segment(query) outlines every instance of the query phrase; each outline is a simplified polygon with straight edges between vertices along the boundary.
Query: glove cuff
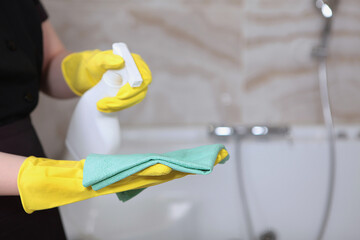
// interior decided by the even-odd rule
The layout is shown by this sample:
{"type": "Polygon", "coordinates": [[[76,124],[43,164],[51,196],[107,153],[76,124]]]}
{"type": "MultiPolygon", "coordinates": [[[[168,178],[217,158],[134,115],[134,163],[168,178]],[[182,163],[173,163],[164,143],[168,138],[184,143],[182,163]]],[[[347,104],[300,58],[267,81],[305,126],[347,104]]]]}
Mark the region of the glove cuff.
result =
{"type": "Polygon", "coordinates": [[[22,183],[22,176],[24,172],[28,167],[30,163],[32,158],[36,158],[32,156],[31,156],[26,159],[25,160],[21,166],[19,170],[18,176],[17,179],[17,184],[21,201],[23,208],[25,211],[25,212],[29,214],[33,212],[33,210],[30,210],[28,207],[27,209],[27,205],[25,201],[25,197],[23,196],[27,195],[23,192],[22,183]]]}
{"type": "Polygon", "coordinates": [[[84,160],[79,161],[55,160],[30,156],[24,161],[19,170],[17,182],[23,209],[29,214],[37,210],[47,209],[63,205],[88,198],[88,195],[92,196],[92,190],[82,186],[82,179],[84,160]]]}

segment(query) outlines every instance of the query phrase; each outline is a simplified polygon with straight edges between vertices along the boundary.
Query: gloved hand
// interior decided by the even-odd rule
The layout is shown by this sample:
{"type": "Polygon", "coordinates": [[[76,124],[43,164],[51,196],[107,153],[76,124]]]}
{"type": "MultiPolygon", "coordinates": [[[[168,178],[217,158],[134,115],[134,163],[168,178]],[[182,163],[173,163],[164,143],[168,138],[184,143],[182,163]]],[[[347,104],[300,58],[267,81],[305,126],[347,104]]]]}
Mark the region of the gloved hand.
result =
{"type": "MultiPolygon", "coordinates": [[[[29,214],[37,210],[47,209],[56,207],[102,195],[122,192],[135,189],[140,189],[163,183],[168,181],[186,176],[191,173],[182,172],[175,170],[165,165],[158,163],[148,167],[98,190],[95,191],[91,186],[87,187],[83,187],[83,173],[84,165],[86,160],[77,161],[59,160],[54,160],[43,158],[38,158],[31,156],[24,161],[19,171],[18,178],[18,187],[23,207],[25,211],[29,214]]],[[[214,166],[229,156],[225,149],[221,149],[212,161],[214,166]]],[[[111,169],[112,165],[107,167],[111,169]]]]}
{"type": "MultiPolygon", "coordinates": [[[[69,54],[62,62],[62,72],[67,84],[74,93],[80,96],[86,92],[89,89],[97,84],[101,79],[103,74],[110,69],[121,69],[125,65],[123,58],[120,56],[113,54],[112,50],[103,51],[97,50],[90,50],[92,51],[87,51],[69,54]]],[[[97,104],[98,110],[104,112],[112,112],[121,110],[132,106],[140,102],[145,98],[147,91],[147,86],[151,83],[152,79],[151,73],[147,65],[138,54],[132,54],[135,62],[143,79],[141,86],[133,88],[128,83],[123,86],[115,97],[101,99],[97,104]]]]}
{"type": "Polygon", "coordinates": [[[38,158],[31,156],[25,160],[20,169],[18,177],[18,186],[21,199],[24,210],[29,214],[37,210],[47,209],[56,207],[106,194],[121,192],[133,189],[142,188],[153,183],[152,179],[145,179],[149,176],[158,176],[169,172],[169,167],[160,164],[152,166],[123,180],[99,190],[95,191],[90,187],[84,187],[82,184],[85,159],[80,161],[54,160],[43,158],[38,158]]]}

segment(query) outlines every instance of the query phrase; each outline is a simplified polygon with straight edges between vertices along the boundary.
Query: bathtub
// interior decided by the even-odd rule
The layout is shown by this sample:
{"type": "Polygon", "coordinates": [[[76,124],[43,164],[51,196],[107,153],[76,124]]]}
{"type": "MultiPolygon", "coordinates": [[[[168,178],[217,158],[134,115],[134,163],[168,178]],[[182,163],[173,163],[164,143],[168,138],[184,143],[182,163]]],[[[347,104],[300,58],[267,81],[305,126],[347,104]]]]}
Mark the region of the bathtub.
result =
{"type": "MultiPolygon", "coordinates": [[[[61,207],[60,210],[68,239],[103,239],[146,240],[173,239],[226,240],[249,239],[249,220],[244,213],[249,212],[254,236],[258,238],[269,232],[274,233],[273,239],[297,240],[315,239],[319,230],[325,206],[329,174],[329,163],[325,129],[321,126],[292,126],[287,134],[278,136],[233,138],[229,137],[211,137],[207,126],[134,128],[125,126],[122,130],[122,144],[119,149],[119,153],[128,154],[133,153],[164,152],[216,143],[224,143],[230,154],[230,159],[225,165],[217,165],[211,174],[203,176],[189,176],[147,189],[133,199],[125,203],[120,202],[114,194],[99,197],[61,207]],[[244,185],[247,205],[243,203],[244,196],[240,194],[240,180],[244,185]],[[242,170],[241,177],[237,165],[241,161],[242,170]]],[[[360,239],[360,155],[360,126],[339,126],[336,130],[338,135],[337,144],[337,160],[334,197],[328,226],[324,239],[360,239]]]]}

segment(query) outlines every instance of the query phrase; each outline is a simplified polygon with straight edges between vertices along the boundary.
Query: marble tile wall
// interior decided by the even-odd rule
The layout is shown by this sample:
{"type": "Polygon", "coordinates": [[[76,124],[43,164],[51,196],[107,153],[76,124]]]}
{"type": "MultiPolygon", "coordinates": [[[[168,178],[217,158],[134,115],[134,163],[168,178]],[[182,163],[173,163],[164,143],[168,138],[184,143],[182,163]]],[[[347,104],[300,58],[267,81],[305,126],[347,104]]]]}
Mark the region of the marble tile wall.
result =
{"type": "MultiPolygon", "coordinates": [[[[149,65],[153,73],[153,81],[145,101],[121,113],[121,120],[124,124],[150,126],[206,124],[211,123],[247,124],[263,123],[276,125],[283,124],[322,124],[322,118],[317,75],[317,64],[310,56],[311,50],[318,42],[320,31],[323,25],[323,20],[315,8],[312,0],[179,0],[168,1],[162,0],[122,0],[43,0],[51,21],[67,48],[74,51],[97,48],[102,49],[109,49],[112,42],[122,41],[127,43],[132,51],[140,53],[149,65]]],[[[359,124],[360,117],[360,2],[356,0],[341,0],[337,10],[330,44],[329,71],[329,82],[332,108],[336,124],[359,124]]],[[[63,137],[66,132],[67,124],[77,100],[54,100],[42,94],[39,106],[33,116],[38,127],[40,132],[46,131],[63,137]]]]}
{"type": "MultiPolygon", "coordinates": [[[[319,124],[323,122],[322,117],[317,74],[317,62],[310,58],[311,49],[318,44],[320,31],[323,27],[323,20],[310,1],[281,1],[258,0],[245,2],[245,24],[243,24],[244,38],[243,57],[244,67],[242,71],[244,73],[241,104],[242,108],[241,114],[243,122],[247,123],[256,122],[308,124],[319,124]]],[[[330,54],[328,64],[328,74],[331,102],[335,123],[340,124],[351,123],[358,124],[360,117],[360,97],[359,92],[360,88],[360,36],[359,32],[360,10],[360,1],[341,0],[334,19],[332,38],[330,42],[330,54]]]]}

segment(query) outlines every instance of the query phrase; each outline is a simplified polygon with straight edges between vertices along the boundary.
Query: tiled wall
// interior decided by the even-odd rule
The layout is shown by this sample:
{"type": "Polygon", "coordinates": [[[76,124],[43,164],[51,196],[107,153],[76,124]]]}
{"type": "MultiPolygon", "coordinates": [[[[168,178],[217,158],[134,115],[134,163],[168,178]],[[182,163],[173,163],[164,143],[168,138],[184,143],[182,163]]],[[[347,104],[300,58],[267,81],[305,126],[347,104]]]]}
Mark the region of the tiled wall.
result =
{"type": "MultiPolygon", "coordinates": [[[[323,122],[322,117],[317,74],[317,63],[310,56],[313,47],[318,44],[320,32],[324,23],[320,13],[316,11],[313,1],[258,0],[254,1],[248,0],[245,5],[244,44],[242,49],[244,53],[244,68],[243,97],[241,102],[242,110],[242,121],[247,123],[258,122],[308,124],[319,124],[323,122]]],[[[331,101],[335,123],[341,124],[346,123],[359,123],[360,117],[360,17],[360,2],[355,0],[341,0],[338,10],[335,14],[332,38],[330,42],[330,53],[328,65],[328,73],[331,101]]]]}
{"type": "MultiPolygon", "coordinates": [[[[132,51],[140,54],[148,63],[153,73],[153,81],[145,101],[138,105],[121,113],[121,119],[124,124],[159,125],[204,124],[211,123],[252,124],[256,123],[277,124],[322,124],[322,118],[317,75],[317,64],[310,56],[311,50],[318,42],[323,20],[315,8],[312,0],[299,1],[295,0],[151,0],[144,1],[135,0],[42,0],[50,15],[50,20],[68,49],[75,51],[98,48],[109,49],[112,42],[122,41],[127,43],[132,51]]],[[[360,120],[360,0],[341,0],[335,18],[329,66],[330,95],[336,124],[358,124],[360,120]]],[[[77,100],[57,101],[42,95],[39,107],[34,115],[36,122],[54,129],[54,134],[64,136],[70,114],[77,100]]]]}

